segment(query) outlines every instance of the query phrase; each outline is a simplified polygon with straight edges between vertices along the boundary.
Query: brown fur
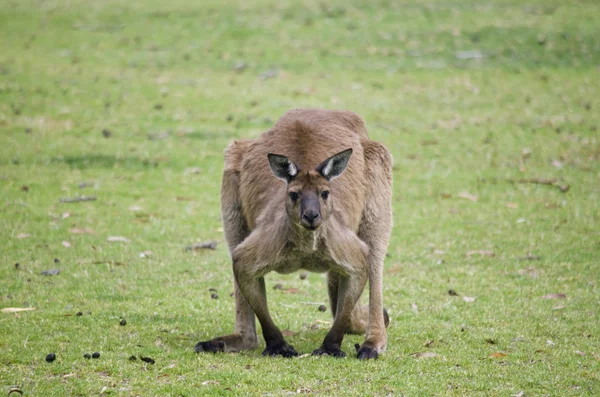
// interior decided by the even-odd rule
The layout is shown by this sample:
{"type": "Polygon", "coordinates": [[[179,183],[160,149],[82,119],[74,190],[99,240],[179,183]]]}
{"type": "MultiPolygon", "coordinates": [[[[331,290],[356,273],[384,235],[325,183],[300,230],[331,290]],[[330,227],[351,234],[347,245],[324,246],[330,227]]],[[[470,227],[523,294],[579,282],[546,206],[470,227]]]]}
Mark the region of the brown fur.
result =
{"type": "Polygon", "coordinates": [[[288,112],[267,132],[254,140],[234,142],[226,149],[221,198],[225,234],[232,257],[235,280],[236,324],[234,333],[198,344],[196,350],[237,351],[256,347],[258,343],[254,315],[259,317],[267,347],[263,354],[288,356],[297,354],[285,341],[268,312],[263,276],[272,271],[287,273],[302,269],[328,273],[328,287],[334,322],[322,345],[314,354],[344,355],[340,348],[344,332],[366,332],[366,339],[358,352],[359,358],[375,358],[385,350],[387,342],[382,302],[382,280],[383,262],[389,241],[392,220],[391,207],[391,157],[385,146],[369,140],[363,121],[353,112],[312,109],[296,109],[288,112]],[[299,210],[289,198],[289,192],[309,192],[319,199],[322,223],[314,232],[299,225],[299,210]],[[329,181],[315,170],[324,160],[348,148],[353,150],[345,171],[338,177],[329,181]],[[267,160],[269,153],[284,155],[299,168],[299,174],[288,184],[275,178],[267,160]],[[356,304],[368,280],[370,286],[368,310],[356,304]],[[324,189],[331,193],[326,200],[319,196],[324,189]]]}

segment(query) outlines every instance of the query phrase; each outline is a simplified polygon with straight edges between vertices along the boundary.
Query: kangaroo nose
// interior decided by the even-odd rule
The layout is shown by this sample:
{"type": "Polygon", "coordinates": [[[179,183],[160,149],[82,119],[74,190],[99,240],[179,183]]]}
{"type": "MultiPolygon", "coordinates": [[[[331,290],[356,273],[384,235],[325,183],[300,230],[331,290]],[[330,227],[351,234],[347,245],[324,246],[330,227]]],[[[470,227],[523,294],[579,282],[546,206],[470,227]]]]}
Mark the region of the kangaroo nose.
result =
{"type": "Polygon", "coordinates": [[[311,210],[307,210],[309,211],[305,211],[303,215],[303,219],[312,224],[313,222],[317,220],[320,216],[318,212],[311,210]]]}

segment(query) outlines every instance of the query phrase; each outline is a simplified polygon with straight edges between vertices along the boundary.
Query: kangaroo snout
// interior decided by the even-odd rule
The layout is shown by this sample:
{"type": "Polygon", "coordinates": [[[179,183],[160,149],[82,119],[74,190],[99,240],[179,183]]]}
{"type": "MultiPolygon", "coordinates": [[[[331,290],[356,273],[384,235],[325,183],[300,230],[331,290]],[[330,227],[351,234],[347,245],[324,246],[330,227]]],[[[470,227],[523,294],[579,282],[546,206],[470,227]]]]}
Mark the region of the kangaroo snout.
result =
{"type": "Polygon", "coordinates": [[[320,226],[321,224],[321,218],[320,213],[312,209],[307,209],[307,210],[303,212],[301,222],[304,227],[310,230],[314,230],[320,226]]]}

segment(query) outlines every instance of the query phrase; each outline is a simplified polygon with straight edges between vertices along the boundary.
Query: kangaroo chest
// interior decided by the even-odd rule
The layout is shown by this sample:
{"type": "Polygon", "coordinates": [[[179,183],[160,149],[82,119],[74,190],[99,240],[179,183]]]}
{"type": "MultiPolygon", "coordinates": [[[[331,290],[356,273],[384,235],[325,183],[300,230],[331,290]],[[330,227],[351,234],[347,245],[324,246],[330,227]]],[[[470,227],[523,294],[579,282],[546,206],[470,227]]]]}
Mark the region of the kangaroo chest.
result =
{"type": "Polygon", "coordinates": [[[313,272],[325,272],[331,269],[333,260],[329,254],[327,248],[318,234],[312,232],[310,238],[304,238],[286,245],[280,254],[280,259],[273,270],[281,274],[288,274],[302,269],[313,272]]]}

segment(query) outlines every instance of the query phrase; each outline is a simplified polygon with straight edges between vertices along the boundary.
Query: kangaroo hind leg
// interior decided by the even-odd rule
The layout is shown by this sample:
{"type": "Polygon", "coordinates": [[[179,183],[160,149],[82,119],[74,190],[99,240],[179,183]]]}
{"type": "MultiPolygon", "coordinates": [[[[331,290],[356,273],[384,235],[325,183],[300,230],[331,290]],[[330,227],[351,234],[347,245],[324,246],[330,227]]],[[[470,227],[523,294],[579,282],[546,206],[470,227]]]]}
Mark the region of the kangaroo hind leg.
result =
{"type": "MultiPolygon", "coordinates": [[[[226,163],[222,181],[221,196],[221,203],[223,226],[229,250],[231,254],[238,245],[247,238],[250,233],[247,223],[243,215],[238,189],[239,173],[234,167],[229,166],[228,161],[235,157],[236,151],[239,151],[241,143],[233,142],[226,152],[226,163]]],[[[232,334],[222,336],[206,341],[198,343],[195,348],[196,352],[206,351],[215,353],[223,351],[232,352],[256,348],[258,344],[254,312],[241,292],[237,283],[234,278],[235,314],[235,328],[232,334]]]]}
{"type": "Polygon", "coordinates": [[[369,246],[368,270],[369,274],[369,307],[367,331],[365,341],[361,346],[357,346],[357,354],[359,359],[377,358],[387,348],[387,337],[386,328],[389,322],[383,307],[383,268],[385,256],[389,243],[392,225],[392,210],[391,206],[392,186],[392,161],[391,156],[385,147],[373,141],[363,142],[366,165],[366,180],[370,182],[367,188],[368,195],[362,219],[358,233],[359,238],[369,246]]]}

